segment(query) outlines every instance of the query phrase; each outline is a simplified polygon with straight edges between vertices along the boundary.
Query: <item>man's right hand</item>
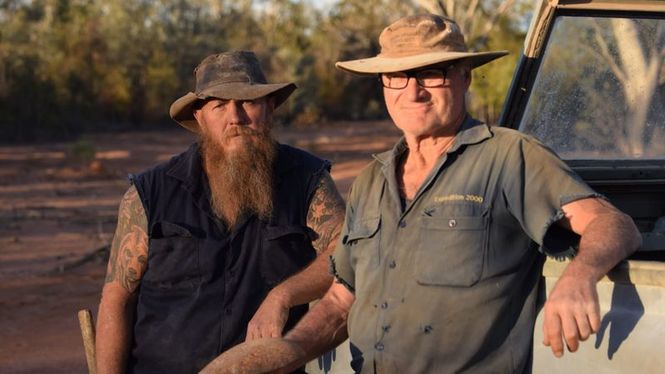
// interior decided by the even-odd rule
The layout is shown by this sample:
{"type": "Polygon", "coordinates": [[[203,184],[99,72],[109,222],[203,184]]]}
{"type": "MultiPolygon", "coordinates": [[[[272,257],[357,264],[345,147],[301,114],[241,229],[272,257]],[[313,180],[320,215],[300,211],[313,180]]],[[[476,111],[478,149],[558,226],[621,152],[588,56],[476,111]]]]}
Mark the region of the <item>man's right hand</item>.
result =
{"type": "Polygon", "coordinates": [[[224,374],[247,373],[287,373],[300,366],[306,357],[306,352],[295,343],[283,338],[264,338],[246,342],[236,346],[223,353],[202,369],[200,373],[205,374],[224,374]]]}
{"type": "Polygon", "coordinates": [[[281,337],[284,326],[288,320],[289,312],[289,306],[285,296],[278,292],[279,286],[270,292],[250,321],[247,328],[246,341],[249,341],[262,338],[281,337]]]}

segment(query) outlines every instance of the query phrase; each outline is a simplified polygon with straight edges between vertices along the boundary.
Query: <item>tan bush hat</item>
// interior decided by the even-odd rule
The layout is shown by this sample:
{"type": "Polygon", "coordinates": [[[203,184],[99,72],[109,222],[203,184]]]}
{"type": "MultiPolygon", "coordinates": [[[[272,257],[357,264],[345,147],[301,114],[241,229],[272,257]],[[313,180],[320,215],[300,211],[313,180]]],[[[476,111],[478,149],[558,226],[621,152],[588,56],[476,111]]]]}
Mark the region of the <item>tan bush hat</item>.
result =
{"type": "Polygon", "coordinates": [[[252,100],[271,95],[275,100],[275,108],[285,101],[296,88],[294,83],[284,83],[268,84],[262,71],[258,60],[253,52],[247,51],[231,51],[207,56],[194,71],[196,78],[196,86],[194,92],[190,92],[176,100],[172,103],[169,113],[171,118],[187,129],[195,132],[199,132],[199,126],[193,114],[193,104],[198,100],[204,100],[210,98],[216,98],[234,100],[252,100]]]}
{"type": "Polygon", "coordinates": [[[409,16],[402,18],[385,28],[380,35],[379,40],[381,51],[376,57],[337,62],[335,66],[340,69],[359,74],[372,74],[405,71],[450,61],[463,60],[469,61],[472,68],[480,66],[508,54],[508,51],[478,52],[469,52],[465,43],[463,34],[455,21],[446,17],[430,14],[409,16]]]}

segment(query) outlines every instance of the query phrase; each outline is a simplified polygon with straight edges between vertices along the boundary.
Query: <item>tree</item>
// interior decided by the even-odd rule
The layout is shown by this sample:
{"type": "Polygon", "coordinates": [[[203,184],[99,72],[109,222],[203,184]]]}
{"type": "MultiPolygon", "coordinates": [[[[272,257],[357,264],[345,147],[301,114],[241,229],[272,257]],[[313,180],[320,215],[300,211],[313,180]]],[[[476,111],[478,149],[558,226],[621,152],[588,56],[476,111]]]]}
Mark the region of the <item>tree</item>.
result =
{"type": "Polygon", "coordinates": [[[662,97],[665,92],[665,63],[665,22],[656,19],[595,18],[589,17],[562,17],[556,21],[522,122],[529,132],[536,134],[559,152],[574,153],[576,157],[613,158],[620,156],[631,158],[662,154],[665,149],[665,102],[662,97]]]}
{"type": "Polygon", "coordinates": [[[596,39],[603,57],[621,84],[628,109],[628,113],[625,127],[626,137],[620,139],[619,145],[627,155],[641,155],[645,154],[646,141],[649,137],[647,133],[648,117],[652,102],[658,97],[661,104],[660,94],[657,90],[665,59],[665,22],[659,22],[649,25],[652,22],[613,18],[610,22],[613,35],[616,41],[617,53],[613,56],[610,51],[605,40],[600,37],[601,31],[596,32],[596,39]]]}

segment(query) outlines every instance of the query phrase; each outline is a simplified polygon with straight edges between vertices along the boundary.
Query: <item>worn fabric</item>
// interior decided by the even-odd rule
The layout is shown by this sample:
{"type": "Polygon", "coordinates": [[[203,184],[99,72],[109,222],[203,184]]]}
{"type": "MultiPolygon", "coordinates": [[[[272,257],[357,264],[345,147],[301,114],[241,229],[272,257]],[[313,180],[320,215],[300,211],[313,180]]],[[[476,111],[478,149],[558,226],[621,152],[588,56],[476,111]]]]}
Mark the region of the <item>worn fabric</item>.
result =
{"type": "Polygon", "coordinates": [[[506,55],[509,51],[475,52],[469,51],[466,44],[460,27],[454,20],[447,17],[431,14],[417,14],[401,18],[383,29],[379,37],[380,53],[373,57],[344,61],[340,61],[335,64],[337,68],[361,75],[373,75],[379,73],[401,72],[425,67],[448,62],[449,63],[463,60],[473,69],[506,55]]]}
{"type": "MultiPolygon", "coordinates": [[[[208,182],[202,166],[197,144],[167,162],[132,178],[146,211],[149,237],[148,264],[139,289],[131,354],[128,371],[134,373],[195,373],[222,352],[244,340],[248,323],[269,291],[281,281],[303,268],[317,256],[311,244],[314,233],[305,225],[309,204],[324,171],[329,170],[330,164],[307,153],[285,145],[279,146],[275,170],[276,181],[273,215],[268,223],[253,216],[243,217],[233,231],[229,232],[211,210],[208,182]]],[[[286,328],[290,328],[307,311],[307,305],[292,308],[286,328]]]]}
{"type": "Polygon", "coordinates": [[[350,339],[356,353],[353,364],[365,373],[519,373],[530,371],[531,346],[540,277],[544,257],[541,252],[560,257],[572,256],[578,236],[563,230],[550,230],[551,225],[562,217],[561,206],[574,200],[597,195],[554,154],[533,138],[506,128],[489,127],[468,117],[448,152],[443,155],[414,198],[402,208],[396,177],[396,165],[407,149],[403,139],[390,151],[378,155],[356,180],[350,194],[341,242],[332,259],[332,268],[336,278],[356,294],[348,320],[350,339]]]}
{"type": "Polygon", "coordinates": [[[194,115],[193,105],[198,101],[213,98],[232,100],[254,100],[265,97],[272,97],[274,101],[274,108],[279,107],[293,92],[298,87],[293,83],[268,83],[262,70],[258,59],[252,51],[229,51],[208,56],[200,63],[194,71],[196,80],[196,86],[193,92],[190,92],[174,101],[171,106],[169,112],[171,118],[189,130],[197,133],[201,131],[199,124],[194,115]]]}

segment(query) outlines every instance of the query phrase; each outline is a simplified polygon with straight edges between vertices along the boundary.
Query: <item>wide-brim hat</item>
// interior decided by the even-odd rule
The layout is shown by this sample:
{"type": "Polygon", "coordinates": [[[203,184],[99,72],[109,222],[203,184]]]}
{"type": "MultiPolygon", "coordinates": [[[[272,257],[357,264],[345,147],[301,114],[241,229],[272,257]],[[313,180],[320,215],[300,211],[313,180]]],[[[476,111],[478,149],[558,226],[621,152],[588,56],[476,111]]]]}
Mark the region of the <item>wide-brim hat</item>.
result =
{"type": "Polygon", "coordinates": [[[231,100],[252,100],[267,96],[274,97],[275,108],[283,103],[297,87],[294,83],[268,83],[261,69],[259,61],[253,52],[247,51],[231,51],[208,56],[199,65],[194,71],[196,79],[196,86],[194,91],[190,92],[174,101],[171,106],[169,112],[171,118],[190,131],[199,132],[199,126],[193,114],[193,106],[196,101],[211,98],[217,98],[231,100]]]}
{"type": "Polygon", "coordinates": [[[430,14],[425,15],[417,15],[401,18],[384,29],[380,35],[379,40],[381,51],[377,56],[373,57],[354,60],[337,62],[335,66],[340,69],[359,74],[373,74],[406,71],[439,64],[461,60],[468,62],[472,69],[506,55],[508,51],[473,52],[468,50],[461,30],[455,21],[446,17],[430,14]]]}

